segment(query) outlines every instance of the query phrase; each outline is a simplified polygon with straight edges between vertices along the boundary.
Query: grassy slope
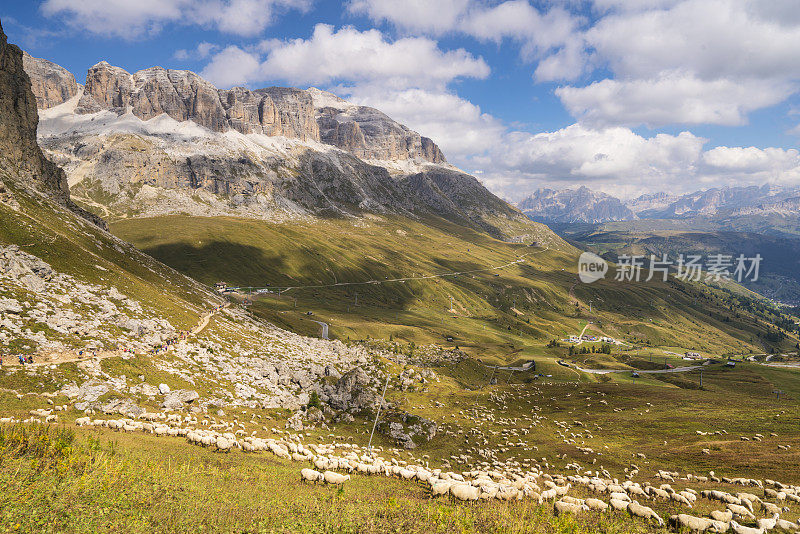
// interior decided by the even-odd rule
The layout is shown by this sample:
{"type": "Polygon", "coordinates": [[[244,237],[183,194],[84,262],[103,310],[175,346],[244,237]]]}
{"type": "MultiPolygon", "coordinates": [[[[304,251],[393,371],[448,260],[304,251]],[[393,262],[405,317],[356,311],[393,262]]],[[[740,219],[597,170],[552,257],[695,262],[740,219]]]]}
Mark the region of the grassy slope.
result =
{"type": "MultiPolygon", "coordinates": [[[[604,281],[589,285],[575,283],[576,252],[569,247],[545,249],[505,243],[473,231],[439,221],[416,222],[401,218],[375,217],[367,219],[276,224],[231,218],[170,217],[124,220],[112,224],[113,232],[160,260],[208,285],[220,280],[236,286],[303,286],[364,281],[479,269],[506,264],[527,253],[525,263],[499,270],[426,280],[328,288],[293,289],[279,296],[267,296],[257,301],[253,311],[279,325],[308,335],[318,335],[320,326],[309,319],[328,321],[331,335],[344,339],[383,338],[405,342],[455,344],[474,355],[505,362],[537,355],[558,355],[542,348],[545,340],[577,334],[589,319],[599,323],[602,332],[634,342],[716,354],[761,352],[765,345],[758,336],[768,328],[747,313],[737,313],[725,295],[678,283],[626,284],[604,281]],[[587,311],[591,299],[594,313],[587,311]],[[314,311],[313,319],[304,313],[314,311]]],[[[786,350],[794,343],[785,341],[786,350]]]]}

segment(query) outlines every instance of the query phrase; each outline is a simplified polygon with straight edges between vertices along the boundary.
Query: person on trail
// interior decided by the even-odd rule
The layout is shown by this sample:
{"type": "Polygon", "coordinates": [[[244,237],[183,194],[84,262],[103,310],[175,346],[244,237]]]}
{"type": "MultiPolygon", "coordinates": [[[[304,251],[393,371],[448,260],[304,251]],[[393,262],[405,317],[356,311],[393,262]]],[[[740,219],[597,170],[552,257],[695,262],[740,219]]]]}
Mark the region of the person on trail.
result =
{"type": "Polygon", "coordinates": [[[33,364],[34,362],[33,357],[34,356],[30,355],[28,357],[28,362],[29,364],[33,364]]]}
{"type": "Polygon", "coordinates": [[[25,360],[24,356],[20,354],[19,357],[19,361],[21,365],[24,365],[26,363],[25,360]]]}

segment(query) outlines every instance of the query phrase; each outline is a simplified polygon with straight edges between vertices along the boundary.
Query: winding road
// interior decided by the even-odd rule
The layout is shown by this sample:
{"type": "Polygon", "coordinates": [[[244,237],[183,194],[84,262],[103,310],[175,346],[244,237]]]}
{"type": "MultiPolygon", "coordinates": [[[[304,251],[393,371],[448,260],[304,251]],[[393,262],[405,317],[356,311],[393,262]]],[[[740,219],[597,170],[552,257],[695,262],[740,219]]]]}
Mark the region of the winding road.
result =
{"type": "Polygon", "coordinates": [[[312,321],[320,325],[321,327],[321,339],[326,340],[330,339],[329,338],[328,336],[329,326],[327,323],[321,321],[313,320],[312,321]]]}
{"type": "Polygon", "coordinates": [[[639,374],[655,374],[676,373],[687,372],[703,368],[702,365],[678,367],[670,369],[647,370],[631,369],[587,369],[574,365],[574,368],[580,371],[591,374],[605,374],[614,373],[635,372],[639,374]]]}
{"type": "Polygon", "coordinates": [[[263,293],[277,291],[282,294],[291,290],[300,289],[317,289],[337,287],[368,285],[391,283],[403,283],[408,281],[425,280],[485,272],[504,269],[514,265],[523,263],[525,258],[534,255],[548,251],[550,247],[545,248],[518,256],[516,260],[500,265],[486,268],[427,275],[410,276],[406,277],[380,280],[372,280],[360,282],[339,282],[331,284],[325,284],[279,287],[265,287],[261,288],[251,287],[231,287],[230,290],[250,290],[256,293],[263,293]]]}

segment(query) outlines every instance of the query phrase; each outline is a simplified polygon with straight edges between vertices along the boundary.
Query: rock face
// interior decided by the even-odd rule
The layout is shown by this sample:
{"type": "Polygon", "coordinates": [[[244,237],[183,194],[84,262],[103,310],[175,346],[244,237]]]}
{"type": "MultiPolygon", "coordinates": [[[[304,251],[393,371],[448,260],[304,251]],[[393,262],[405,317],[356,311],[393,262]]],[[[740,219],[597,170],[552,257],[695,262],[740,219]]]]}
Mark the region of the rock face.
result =
{"type": "MultiPolygon", "coordinates": [[[[36,135],[38,122],[37,101],[32,90],[31,82],[24,68],[23,53],[18,47],[7,42],[7,38],[0,25],[0,169],[6,178],[16,180],[23,186],[31,186],[87,219],[105,228],[105,223],[97,217],[79,208],[70,201],[68,184],[65,172],[44,156],[38,144],[36,135]]],[[[49,85],[43,81],[37,85],[43,87],[49,85]]]]}
{"type": "Polygon", "coordinates": [[[24,69],[31,79],[33,92],[39,109],[47,109],[63,103],[75,96],[78,92],[79,88],[72,73],[60,66],[47,60],[33,57],[23,51],[23,63],[24,69]]]}
{"type": "Polygon", "coordinates": [[[424,137],[393,120],[379,110],[369,107],[352,105],[330,93],[312,87],[307,91],[313,98],[322,142],[333,145],[348,151],[362,159],[394,161],[412,159],[419,159],[435,163],[446,163],[445,156],[431,139],[424,137]]]}
{"type": "Polygon", "coordinates": [[[438,425],[433,421],[408,413],[403,412],[399,414],[391,416],[390,420],[383,422],[379,425],[379,431],[388,437],[394,440],[405,449],[413,449],[429,441],[435,437],[438,430],[438,425]]]}
{"type": "Polygon", "coordinates": [[[15,175],[42,191],[50,194],[59,202],[67,202],[69,198],[69,190],[65,173],[54,164],[45,158],[37,143],[36,134],[38,119],[36,99],[31,89],[31,82],[23,67],[23,53],[18,47],[7,43],[7,39],[0,26],[0,169],[15,175]]]}
{"type": "Polygon", "coordinates": [[[109,110],[122,114],[130,107],[133,114],[143,120],[148,120],[163,114],[167,115],[178,121],[191,120],[213,131],[224,131],[228,129],[225,113],[216,88],[204,79],[190,71],[170,70],[158,66],[140,71],[132,75],[120,68],[112,66],[103,61],[89,69],[83,95],[78,104],[77,113],[93,113],[103,110],[109,110]]]}
{"type": "Polygon", "coordinates": [[[328,386],[321,398],[327,402],[334,409],[356,414],[377,409],[379,396],[374,387],[373,381],[361,367],[357,367],[342,376],[334,386],[328,386]]]}
{"type": "MultiPolygon", "coordinates": [[[[85,87],[75,112],[80,115],[109,110],[120,115],[129,111],[144,121],[165,114],[178,121],[190,120],[215,132],[223,132],[232,129],[244,134],[254,133],[329,144],[345,150],[362,159],[395,161],[410,160],[445,163],[444,155],[433,141],[403,126],[376,109],[351,105],[329,93],[314,88],[307,90],[277,87],[251,90],[241,87],[221,91],[193,72],[152,67],[133,74],[102,61],[88,70],[85,87]]],[[[32,58],[27,64],[39,105],[43,109],[63,102],[77,93],[78,87],[73,78],[66,70],[54,64],[32,58]]]]}

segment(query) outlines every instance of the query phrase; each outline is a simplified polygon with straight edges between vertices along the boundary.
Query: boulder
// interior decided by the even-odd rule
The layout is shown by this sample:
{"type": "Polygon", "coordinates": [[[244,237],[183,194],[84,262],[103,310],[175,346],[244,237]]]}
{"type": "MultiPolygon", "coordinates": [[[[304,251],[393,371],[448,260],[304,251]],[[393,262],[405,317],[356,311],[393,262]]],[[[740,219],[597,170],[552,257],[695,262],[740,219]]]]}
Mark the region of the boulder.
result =
{"type": "Polygon", "coordinates": [[[173,391],[166,394],[164,402],[162,403],[162,407],[167,410],[179,410],[185,407],[185,405],[191,403],[199,398],[199,394],[193,390],[182,389],[173,391]]]}

